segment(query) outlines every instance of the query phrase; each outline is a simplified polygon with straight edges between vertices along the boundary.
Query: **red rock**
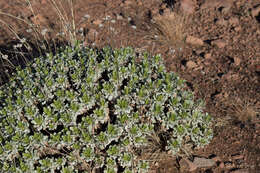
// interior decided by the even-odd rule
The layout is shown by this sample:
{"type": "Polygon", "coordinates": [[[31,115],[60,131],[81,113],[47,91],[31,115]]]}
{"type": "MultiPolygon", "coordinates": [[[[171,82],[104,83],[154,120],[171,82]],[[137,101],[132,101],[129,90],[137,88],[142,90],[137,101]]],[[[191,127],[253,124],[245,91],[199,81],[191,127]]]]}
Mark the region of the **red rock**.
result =
{"type": "Polygon", "coordinates": [[[219,166],[219,167],[223,169],[225,166],[223,162],[221,162],[219,166]]]}
{"type": "Polygon", "coordinates": [[[249,173],[249,170],[247,169],[239,169],[237,170],[229,172],[231,173],[249,173]]]}
{"type": "Polygon", "coordinates": [[[196,63],[192,61],[188,61],[186,64],[186,66],[190,69],[197,67],[197,64],[196,63]]]}
{"type": "Polygon", "coordinates": [[[192,36],[187,36],[186,41],[188,43],[193,45],[202,46],[204,45],[204,43],[202,39],[192,36]]]}
{"type": "Polygon", "coordinates": [[[241,60],[241,59],[237,57],[234,57],[234,64],[238,66],[239,64],[240,66],[241,60]]]}
{"type": "Polygon", "coordinates": [[[198,167],[201,168],[207,168],[212,167],[217,163],[212,159],[203,158],[195,157],[193,163],[194,164],[198,167]]]}
{"type": "Polygon", "coordinates": [[[212,57],[211,54],[212,53],[208,53],[204,55],[206,56],[205,57],[206,59],[210,59],[212,57]]]}
{"type": "Polygon", "coordinates": [[[220,161],[221,161],[221,158],[217,156],[211,159],[215,161],[215,162],[220,161]]]}
{"type": "Polygon", "coordinates": [[[92,23],[96,25],[98,25],[102,23],[102,20],[98,19],[96,21],[95,19],[92,23]]]}
{"type": "Polygon", "coordinates": [[[201,5],[201,9],[205,9],[214,8],[221,6],[225,8],[225,10],[229,10],[231,7],[233,3],[233,1],[231,0],[208,0],[206,1],[201,5]]]}
{"type": "Polygon", "coordinates": [[[245,157],[242,155],[238,155],[231,157],[235,160],[241,160],[245,157]]]}
{"type": "Polygon", "coordinates": [[[125,3],[125,5],[129,5],[133,3],[131,0],[127,0],[123,3],[125,3]]]}
{"type": "Polygon", "coordinates": [[[254,8],[251,12],[252,16],[254,17],[258,16],[258,15],[260,12],[260,5],[258,5],[258,6],[254,8]]]}
{"type": "Polygon", "coordinates": [[[239,19],[235,17],[233,17],[229,19],[229,23],[234,26],[237,26],[239,23],[239,19]]]}
{"type": "Polygon", "coordinates": [[[224,48],[226,46],[226,42],[223,40],[218,39],[220,40],[216,40],[211,43],[215,45],[219,48],[224,48]]]}
{"type": "Polygon", "coordinates": [[[195,168],[193,167],[192,162],[187,159],[184,158],[180,160],[179,165],[180,163],[180,168],[181,172],[186,172],[190,170],[192,166],[193,171],[194,170],[196,170],[197,168],[198,167],[195,168]]]}
{"type": "Polygon", "coordinates": [[[41,2],[39,3],[46,4],[47,2],[47,0],[41,0],[41,2]]]}
{"type": "Polygon", "coordinates": [[[90,28],[87,35],[89,39],[93,40],[97,37],[98,33],[95,29],[91,28],[90,28]]]}
{"type": "Polygon", "coordinates": [[[226,26],[228,22],[224,19],[223,18],[218,20],[217,20],[216,24],[226,26]]]}
{"type": "Polygon", "coordinates": [[[238,32],[242,29],[241,26],[238,26],[233,29],[237,32],[238,32]]]}
{"type": "Polygon", "coordinates": [[[183,12],[187,14],[191,14],[195,12],[196,3],[192,0],[182,0],[181,3],[181,8],[183,11],[183,12]]]}
{"type": "Polygon", "coordinates": [[[32,22],[36,25],[44,25],[48,24],[48,22],[46,18],[45,18],[40,14],[33,16],[31,20],[32,20],[32,22]]]}
{"type": "Polygon", "coordinates": [[[198,167],[189,160],[185,158],[184,158],[180,161],[182,161],[182,165],[180,165],[184,167],[181,167],[182,169],[181,168],[182,172],[187,172],[188,169],[190,172],[195,171],[198,167]]]}

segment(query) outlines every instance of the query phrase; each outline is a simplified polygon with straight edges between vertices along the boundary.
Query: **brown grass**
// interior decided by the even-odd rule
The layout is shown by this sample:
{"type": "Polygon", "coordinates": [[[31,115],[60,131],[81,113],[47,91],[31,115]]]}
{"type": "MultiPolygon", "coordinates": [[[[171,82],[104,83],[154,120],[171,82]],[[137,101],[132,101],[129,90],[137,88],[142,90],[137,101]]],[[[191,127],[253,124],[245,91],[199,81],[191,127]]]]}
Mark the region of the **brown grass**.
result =
{"type": "MultiPolygon", "coordinates": [[[[249,122],[256,121],[257,119],[257,115],[259,115],[260,111],[258,106],[256,106],[258,105],[251,102],[253,101],[248,100],[244,100],[238,99],[234,98],[236,99],[232,99],[233,100],[232,102],[227,102],[230,112],[239,120],[243,122],[249,122]]],[[[229,100],[230,101],[231,99],[229,100]]]]}
{"type": "Polygon", "coordinates": [[[59,26],[59,30],[57,34],[56,28],[52,28],[49,24],[44,22],[40,9],[35,8],[34,4],[34,0],[25,0],[16,2],[20,4],[27,10],[22,12],[21,16],[17,16],[6,11],[0,10],[0,28],[2,32],[6,32],[10,38],[11,45],[15,48],[9,48],[2,52],[0,50],[0,68],[1,66],[0,75],[0,84],[5,83],[8,78],[17,65],[22,65],[27,64],[30,59],[42,56],[49,52],[57,52],[57,47],[60,43],[64,44],[68,44],[73,46],[76,40],[76,26],[74,18],[75,14],[74,7],[74,0],[66,0],[62,1],[58,0],[48,0],[45,2],[50,4],[54,8],[50,9],[55,11],[57,15],[57,21],[55,21],[59,26]],[[65,10],[65,6],[70,9],[69,14],[65,10]],[[24,37],[24,33],[27,30],[31,30],[31,32],[26,34],[24,37]],[[10,21],[14,21],[14,24],[7,23],[10,21]],[[17,45],[21,46],[15,47],[17,45]],[[20,29],[25,28],[27,29],[20,29]]]}
{"type": "Polygon", "coordinates": [[[171,12],[163,15],[159,15],[153,18],[152,29],[149,38],[159,42],[166,47],[171,47],[175,49],[176,51],[182,49],[184,46],[186,36],[185,31],[185,27],[187,26],[188,20],[188,16],[183,14],[180,14],[175,12],[171,12]]]}

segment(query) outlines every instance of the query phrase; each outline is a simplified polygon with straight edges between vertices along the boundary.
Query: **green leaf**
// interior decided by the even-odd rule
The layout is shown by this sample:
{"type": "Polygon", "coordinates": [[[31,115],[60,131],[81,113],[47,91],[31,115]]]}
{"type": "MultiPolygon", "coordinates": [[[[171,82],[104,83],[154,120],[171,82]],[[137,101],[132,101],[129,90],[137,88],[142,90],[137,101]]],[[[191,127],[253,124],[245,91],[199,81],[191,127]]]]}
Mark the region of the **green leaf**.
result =
{"type": "Polygon", "coordinates": [[[128,115],[126,114],[122,114],[120,117],[120,122],[121,124],[125,124],[129,119],[128,115]]]}
{"type": "Polygon", "coordinates": [[[31,153],[23,153],[23,157],[26,159],[31,159],[33,157],[31,153]]]}
{"type": "Polygon", "coordinates": [[[187,118],[188,117],[188,113],[187,112],[183,112],[180,114],[183,119],[187,118]]]}
{"type": "Polygon", "coordinates": [[[16,100],[16,104],[22,106],[20,105],[24,105],[23,102],[22,98],[20,97],[22,96],[18,96],[16,100]]]}
{"type": "Polygon", "coordinates": [[[14,142],[18,142],[21,138],[21,135],[18,133],[16,133],[13,137],[12,135],[12,139],[14,142]]]}
{"type": "Polygon", "coordinates": [[[110,146],[108,150],[107,149],[107,153],[110,155],[108,156],[118,156],[119,154],[119,147],[114,145],[112,146],[110,146]]]}
{"type": "Polygon", "coordinates": [[[4,153],[4,151],[3,147],[0,146],[0,155],[4,153]]]}
{"type": "Polygon", "coordinates": [[[127,146],[131,143],[130,142],[129,138],[126,138],[122,140],[122,144],[125,146],[127,146]]]}
{"type": "Polygon", "coordinates": [[[106,160],[107,164],[107,166],[110,167],[112,167],[116,165],[116,163],[115,159],[111,158],[107,158],[107,162],[106,160]]]}
{"type": "Polygon", "coordinates": [[[20,165],[21,169],[23,172],[27,172],[29,170],[29,166],[27,166],[24,162],[20,161],[20,165]]]}
{"type": "Polygon", "coordinates": [[[130,129],[130,134],[135,136],[136,135],[138,134],[139,130],[139,129],[136,125],[132,125],[134,126],[130,129]]]}
{"type": "Polygon", "coordinates": [[[60,134],[61,133],[56,133],[58,134],[51,134],[51,140],[54,142],[60,142],[61,137],[60,134]]]}
{"type": "Polygon", "coordinates": [[[172,140],[171,142],[171,146],[174,148],[178,148],[179,144],[180,143],[176,140],[172,140]]]}
{"type": "Polygon", "coordinates": [[[83,155],[87,160],[92,159],[95,157],[93,148],[91,147],[86,147],[83,151],[83,155]]]}
{"type": "Polygon", "coordinates": [[[92,141],[92,137],[89,133],[85,132],[82,132],[82,136],[85,143],[90,143],[92,141]]]}
{"type": "Polygon", "coordinates": [[[70,100],[74,100],[75,99],[75,95],[73,91],[70,91],[66,90],[66,98],[67,96],[70,100]]]}
{"type": "Polygon", "coordinates": [[[146,138],[141,136],[138,136],[134,138],[135,143],[138,144],[143,144],[147,142],[146,138]]]}
{"type": "Polygon", "coordinates": [[[64,97],[65,94],[63,90],[62,89],[58,89],[56,92],[56,94],[60,99],[60,97],[64,97]]]}
{"type": "MultiPolygon", "coordinates": [[[[53,116],[52,115],[52,109],[49,107],[44,107],[43,110],[45,114],[49,117],[53,116]]],[[[38,123],[37,122],[37,124],[38,124],[38,123]]]]}
{"type": "Polygon", "coordinates": [[[22,140],[23,143],[29,145],[30,144],[30,140],[29,136],[24,136],[22,140]]]}
{"type": "Polygon", "coordinates": [[[177,131],[179,135],[183,135],[185,131],[184,127],[182,125],[178,125],[180,126],[177,126],[177,131]]]}
{"type": "Polygon", "coordinates": [[[61,100],[54,100],[53,104],[56,110],[60,110],[62,108],[62,104],[61,100]]]}
{"type": "Polygon", "coordinates": [[[77,104],[78,103],[72,102],[70,106],[71,110],[74,110],[72,111],[77,112],[79,109],[79,105],[77,104]]]}
{"type": "Polygon", "coordinates": [[[149,163],[145,161],[139,161],[139,168],[143,170],[147,170],[149,167],[149,163]]]}
{"type": "Polygon", "coordinates": [[[107,137],[105,133],[103,132],[101,132],[98,136],[98,140],[102,143],[107,141],[107,137]]]}
{"type": "Polygon", "coordinates": [[[49,87],[53,86],[53,81],[51,79],[47,79],[46,83],[47,87],[49,87]]]}
{"type": "Polygon", "coordinates": [[[125,162],[129,162],[133,159],[132,158],[131,154],[125,153],[124,154],[122,160],[125,162]]]}
{"type": "Polygon", "coordinates": [[[118,131],[116,127],[114,125],[110,124],[109,123],[107,129],[108,135],[110,135],[114,136],[118,135],[118,131]]]}

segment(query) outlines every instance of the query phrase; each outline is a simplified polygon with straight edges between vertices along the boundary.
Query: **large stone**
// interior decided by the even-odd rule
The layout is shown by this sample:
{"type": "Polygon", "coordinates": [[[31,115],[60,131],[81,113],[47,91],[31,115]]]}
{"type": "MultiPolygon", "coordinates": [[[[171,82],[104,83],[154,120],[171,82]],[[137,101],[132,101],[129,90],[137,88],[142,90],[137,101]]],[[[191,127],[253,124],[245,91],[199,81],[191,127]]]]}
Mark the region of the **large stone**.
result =
{"type": "Polygon", "coordinates": [[[196,63],[192,61],[188,61],[186,64],[187,68],[192,69],[198,66],[197,65],[196,63]]]}
{"type": "Polygon", "coordinates": [[[187,14],[191,14],[195,12],[196,3],[192,0],[182,0],[181,3],[181,8],[183,11],[183,12],[187,14]]]}
{"type": "Polygon", "coordinates": [[[258,15],[260,12],[260,3],[258,6],[253,9],[252,9],[251,13],[253,17],[259,16],[258,15]]]}
{"type": "Polygon", "coordinates": [[[36,25],[42,25],[40,26],[45,25],[45,27],[48,23],[47,19],[43,16],[40,14],[33,16],[31,20],[32,20],[32,22],[36,25]]]}
{"type": "Polygon", "coordinates": [[[223,40],[219,39],[214,41],[213,40],[212,44],[217,46],[219,48],[224,48],[226,46],[226,42],[223,40]]]}
{"type": "Polygon", "coordinates": [[[199,38],[192,36],[187,36],[186,41],[187,43],[198,46],[203,46],[204,44],[203,40],[199,38]]]}
{"type": "Polygon", "coordinates": [[[209,159],[203,158],[195,157],[193,163],[194,164],[199,168],[208,168],[213,167],[216,163],[213,159],[209,159]]]}
{"type": "Polygon", "coordinates": [[[98,25],[102,24],[102,20],[98,19],[96,21],[95,19],[92,23],[96,25],[98,25]]]}

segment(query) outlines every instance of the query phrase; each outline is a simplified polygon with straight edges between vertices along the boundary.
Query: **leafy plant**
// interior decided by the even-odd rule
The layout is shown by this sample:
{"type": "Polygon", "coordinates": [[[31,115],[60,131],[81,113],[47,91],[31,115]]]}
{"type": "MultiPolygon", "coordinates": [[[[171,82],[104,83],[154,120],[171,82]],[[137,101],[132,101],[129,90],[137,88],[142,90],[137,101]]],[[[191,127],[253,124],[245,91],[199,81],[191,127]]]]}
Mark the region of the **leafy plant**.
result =
{"type": "Polygon", "coordinates": [[[75,47],[67,47],[60,49],[56,55],[49,54],[45,57],[38,58],[24,69],[17,69],[17,75],[11,78],[9,83],[1,87],[0,94],[0,165],[5,172],[52,172],[56,171],[69,172],[82,170],[89,171],[99,168],[105,172],[146,172],[149,168],[149,162],[138,158],[152,142],[149,137],[153,135],[163,136],[161,150],[177,154],[186,143],[190,143],[195,147],[199,147],[208,143],[212,137],[211,118],[208,114],[202,112],[202,103],[194,101],[192,93],[183,89],[185,83],[176,74],[167,72],[159,55],[151,57],[146,52],[137,58],[132,48],[112,49],[108,47],[98,50],[85,47],[78,43],[75,47]]]}

